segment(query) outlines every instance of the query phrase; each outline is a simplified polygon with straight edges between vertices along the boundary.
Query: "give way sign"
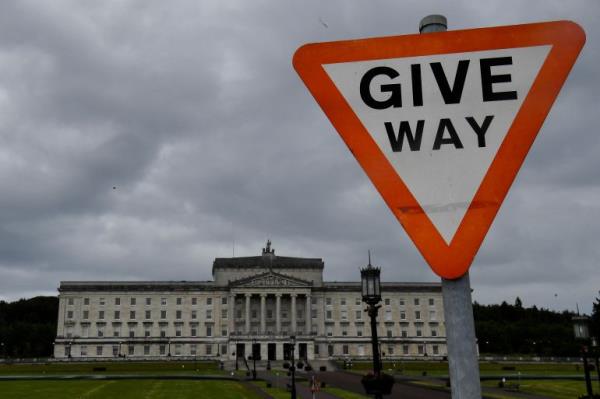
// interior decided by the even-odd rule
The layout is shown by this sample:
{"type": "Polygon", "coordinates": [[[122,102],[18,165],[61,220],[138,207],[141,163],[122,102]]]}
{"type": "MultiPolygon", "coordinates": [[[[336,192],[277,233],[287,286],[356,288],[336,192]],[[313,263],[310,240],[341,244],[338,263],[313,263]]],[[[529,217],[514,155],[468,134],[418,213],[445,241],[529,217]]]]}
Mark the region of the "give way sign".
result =
{"type": "Polygon", "coordinates": [[[540,23],[445,32],[309,44],[302,46],[294,55],[293,64],[299,75],[435,273],[445,278],[454,279],[466,273],[572,66],[585,42],[585,34],[577,24],[566,21],[540,23]]]}

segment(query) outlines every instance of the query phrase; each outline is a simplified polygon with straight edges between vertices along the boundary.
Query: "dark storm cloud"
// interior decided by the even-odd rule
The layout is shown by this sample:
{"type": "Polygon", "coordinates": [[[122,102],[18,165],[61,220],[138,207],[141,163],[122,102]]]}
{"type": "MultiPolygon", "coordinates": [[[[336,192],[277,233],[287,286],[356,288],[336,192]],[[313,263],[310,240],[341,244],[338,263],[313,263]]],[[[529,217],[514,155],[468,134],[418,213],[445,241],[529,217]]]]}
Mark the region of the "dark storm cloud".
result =
{"type": "Polygon", "coordinates": [[[0,297],[11,298],[53,291],[60,280],[117,279],[209,279],[213,257],[257,254],[267,238],[273,238],[277,254],[324,257],[327,280],[356,280],[369,248],[388,280],[437,281],[290,66],[294,49],[307,42],[417,32],[419,18],[431,13],[444,13],[453,29],[572,18],[586,29],[589,41],[566,84],[475,261],[471,274],[476,300],[487,302],[520,297],[528,304],[562,308],[590,302],[600,283],[595,269],[600,189],[598,178],[600,141],[595,133],[598,102],[596,23],[599,7],[596,2],[454,2],[450,8],[446,2],[268,2],[118,1],[92,4],[72,1],[46,3],[7,1],[0,5],[0,176],[4,189],[0,201],[0,273],[0,297]]]}

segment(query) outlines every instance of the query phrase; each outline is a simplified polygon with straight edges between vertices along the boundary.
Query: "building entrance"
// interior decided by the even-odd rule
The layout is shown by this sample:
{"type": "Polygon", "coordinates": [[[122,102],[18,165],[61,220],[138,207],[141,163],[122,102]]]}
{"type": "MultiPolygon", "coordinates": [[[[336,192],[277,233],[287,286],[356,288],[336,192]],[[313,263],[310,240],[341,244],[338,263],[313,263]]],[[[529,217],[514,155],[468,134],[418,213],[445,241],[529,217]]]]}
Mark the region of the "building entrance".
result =
{"type": "Polygon", "coordinates": [[[283,346],[283,360],[291,360],[291,354],[293,346],[292,344],[288,343],[284,343],[283,346]]]}
{"type": "Polygon", "coordinates": [[[307,359],[307,344],[305,343],[300,343],[299,346],[299,353],[298,358],[306,361],[307,359]]]}
{"type": "Polygon", "coordinates": [[[272,361],[276,360],[276,344],[274,343],[268,343],[268,360],[272,360],[272,361]]]}
{"type": "Polygon", "coordinates": [[[243,343],[237,343],[236,346],[236,357],[239,358],[244,358],[245,356],[245,344],[243,343]]]}

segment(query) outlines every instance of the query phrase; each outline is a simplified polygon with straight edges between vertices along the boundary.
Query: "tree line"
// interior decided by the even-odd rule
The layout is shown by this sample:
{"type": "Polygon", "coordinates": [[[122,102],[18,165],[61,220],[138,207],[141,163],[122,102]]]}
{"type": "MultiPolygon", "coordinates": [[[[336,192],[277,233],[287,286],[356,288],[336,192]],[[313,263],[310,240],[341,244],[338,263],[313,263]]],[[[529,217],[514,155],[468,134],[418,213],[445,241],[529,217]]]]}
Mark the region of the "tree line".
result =
{"type": "MultiPolygon", "coordinates": [[[[558,312],[534,306],[529,308],[523,307],[521,299],[517,298],[513,304],[504,303],[489,305],[482,305],[474,302],[473,309],[480,354],[505,355],[521,354],[528,356],[578,356],[582,344],[574,340],[572,318],[576,314],[568,311],[558,312]]],[[[39,297],[23,299],[10,303],[0,300],[0,357],[21,358],[50,357],[53,352],[53,342],[56,336],[56,326],[58,315],[58,297],[39,297]]],[[[600,338],[600,298],[596,298],[591,317],[591,334],[600,338]]]]}

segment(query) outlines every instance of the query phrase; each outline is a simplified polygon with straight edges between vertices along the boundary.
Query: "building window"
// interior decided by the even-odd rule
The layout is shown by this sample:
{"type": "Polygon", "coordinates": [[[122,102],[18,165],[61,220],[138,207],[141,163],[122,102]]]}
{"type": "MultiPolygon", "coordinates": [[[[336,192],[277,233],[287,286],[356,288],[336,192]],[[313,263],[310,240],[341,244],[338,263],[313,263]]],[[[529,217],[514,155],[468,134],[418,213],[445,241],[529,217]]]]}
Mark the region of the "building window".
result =
{"type": "Polygon", "coordinates": [[[167,317],[167,311],[165,310],[161,310],[160,314],[161,318],[162,319],[166,319],[167,317]]]}
{"type": "Polygon", "coordinates": [[[67,311],[67,319],[72,319],[73,317],[73,311],[69,310],[71,311],[67,311]]]}
{"type": "Polygon", "coordinates": [[[176,298],[176,305],[182,305],[182,299],[183,298],[180,297],[176,298]]]}
{"type": "Polygon", "coordinates": [[[167,304],[167,298],[161,298],[161,306],[166,306],[167,304]]]}
{"type": "Polygon", "coordinates": [[[129,332],[129,336],[130,338],[134,338],[135,336],[135,331],[134,329],[130,329],[129,332]]]}
{"type": "Polygon", "coordinates": [[[104,306],[105,304],[105,298],[99,298],[99,304],[100,306],[104,306]]]}
{"type": "Polygon", "coordinates": [[[144,332],[144,336],[146,337],[150,337],[151,336],[151,332],[150,329],[146,328],[144,332]]]}
{"type": "Polygon", "coordinates": [[[404,298],[400,298],[399,301],[399,306],[405,306],[405,300],[404,298]]]}
{"type": "Polygon", "coordinates": [[[226,305],[227,303],[227,297],[225,296],[223,297],[221,297],[221,303],[222,305],[226,305]]]}
{"type": "Polygon", "coordinates": [[[221,353],[222,355],[226,355],[227,353],[227,346],[226,344],[222,344],[221,347],[221,353]]]}
{"type": "Polygon", "coordinates": [[[227,319],[228,317],[228,313],[227,309],[222,309],[221,314],[221,318],[223,319],[227,319]]]}
{"type": "Polygon", "coordinates": [[[362,310],[358,310],[355,312],[355,316],[356,320],[361,320],[362,318],[362,310]]]}
{"type": "Polygon", "coordinates": [[[319,349],[320,345],[319,344],[315,344],[314,347],[314,353],[315,355],[319,355],[319,349]]]}
{"type": "Polygon", "coordinates": [[[406,318],[406,314],[403,310],[401,313],[400,311],[400,318],[401,320],[405,320],[406,318]]]}
{"type": "Polygon", "coordinates": [[[327,326],[326,329],[326,335],[330,337],[331,336],[333,336],[333,330],[332,326],[327,326]]]}
{"type": "Polygon", "coordinates": [[[385,313],[385,321],[392,321],[392,311],[390,310],[386,310],[385,313]]]}
{"type": "Polygon", "coordinates": [[[327,299],[326,297],[326,304],[327,306],[331,306],[332,304],[332,298],[328,297],[327,299]]]}
{"type": "Polygon", "coordinates": [[[206,355],[212,355],[212,346],[211,344],[207,344],[205,348],[205,351],[206,355]]]}
{"type": "Polygon", "coordinates": [[[341,310],[340,312],[341,320],[346,320],[348,319],[347,310],[341,310]]]}
{"type": "Polygon", "coordinates": [[[437,315],[436,316],[436,312],[435,310],[431,310],[429,313],[429,319],[432,321],[436,321],[437,315]]]}
{"type": "Polygon", "coordinates": [[[113,330],[113,337],[119,337],[120,335],[120,327],[115,326],[113,330]]]}
{"type": "Polygon", "coordinates": [[[334,354],[334,346],[332,345],[328,345],[328,356],[333,356],[334,354]]]}
{"type": "Polygon", "coordinates": [[[122,298],[117,297],[115,299],[114,297],[114,302],[115,306],[119,306],[121,304],[121,300],[120,299],[122,298]]]}
{"type": "Polygon", "coordinates": [[[88,310],[84,310],[82,313],[82,318],[85,319],[89,319],[89,312],[88,310]]]}
{"type": "Polygon", "coordinates": [[[152,298],[146,298],[145,300],[145,304],[148,306],[150,306],[152,302],[152,298]]]}
{"type": "Polygon", "coordinates": [[[424,346],[422,345],[418,345],[418,353],[419,355],[423,355],[424,353],[424,346]]]}
{"type": "Polygon", "coordinates": [[[418,298],[414,298],[414,305],[416,306],[420,305],[420,299],[418,298]]]}
{"type": "Polygon", "coordinates": [[[326,318],[328,319],[332,319],[332,312],[331,310],[327,310],[326,313],[326,318]]]}
{"type": "Polygon", "coordinates": [[[349,346],[347,345],[343,345],[342,348],[343,355],[348,355],[349,353],[349,346]]]}
{"type": "Polygon", "coordinates": [[[408,337],[408,333],[407,330],[402,330],[401,332],[401,336],[402,338],[406,338],[408,337]]]}
{"type": "Polygon", "coordinates": [[[145,319],[151,319],[151,310],[146,310],[145,313],[145,319]]]}
{"type": "Polygon", "coordinates": [[[83,356],[87,356],[87,346],[83,345],[80,348],[80,355],[83,356]]]}
{"type": "Polygon", "coordinates": [[[212,319],[212,310],[208,309],[206,311],[206,319],[208,320],[212,319]]]}
{"type": "Polygon", "coordinates": [[[190,335],[193,337],[196,337],[197,335],[197,331],[196,327],[192,327],[190,331],[190,335]]]}
{"type": "Polygon", "coordinates": [[[136,298],[135,297],[131,297],[130,300],[130,305],[135,306],[137,301],[136,302],[136,298]]]}
{"type": "Polygon", "coordinates": [[[160,345],[159,348],[159,354],[161,355],[165,355],[166,353],[166,345],[160,345]]]}
{"type": "Polygon", "coordinates": [[[431,336],[433,337],[437,337],[437,330],[435,329],[431,329],[431,336]]]}
{"type": "Polygon", "coordinates": [[[432,349],[434,355],[438,355],[439,353],[439,349],[438,345],[434,345],[433,344],[432,349]]]}
{"type": "Polygon", "coordinates": [[[182,331],[181,327],[177,327],[175,333],[176,337],[181,337],[182,335],[182,331]]]}
{"type": "Polygon", "coordinates": [[[103,352],[103,347],[101,346],[97,346],[96,349],[96,355],[98,356],[102,356],[103,352]]]}
{"type": "Polygon", "coordinates": [[[148,356],[149,354],[150,356],[150,345],[144,345],[144,355],[148,356]]]}
{"type": "Polygon", "coordinates": [[[192,310],[191,313],[191,319],[197,319],[197,312],[196,310],[192,310]]]}
{"type": "Polygon", "coordinates": [[[311,309],[311,318],[316,319],[317,317],[317,310],[315,309],[311,309]]]}
{"type": "Polygon", "coordinates": [[[89,325],[85,324],[87,325],[82,325],[82,336],[85,338],[89,337],[89,325]]]}
{"type": "Polygon", "coordinates": [[[99,311],[98,314],[98,318],[101,320],[105,319],[104,318],[104,311],[99,311]]]}
{"type": "Polygon", "coordinates": [[[112,348],[112,353],[113,357],[116,357],[119,353],[119,349],[118,345],[113,345],[112,348]]]}
{"type": "Polygon", "coordinates": [[[387,332],[387,336],[388,338],[392,338],[393,336],[393,331],[388,329],[387,332]]]}
{"type": "Polygon", "coordinates": [[[388,355],[393,355],[394,353],[394,346],[390,346],[392,345],[388,346],[388,355]]]}
{"type": "Polygon", "coordinates": [[[212,297],[208,297],[207,296],[206,301],[207,306],[211,306],[212,304],[212,297]]]}
{"type": "MultiPolygon", "coordinates": [[[[221,336],[226,337],[228,335],[228,331],[225,327],[223,330],[222,328],[221,335],[221,336]]],[[[224,351],[223,353],[225,353],[224,351]]]]}
{"type": "MultiPolygon", "coordinates": [[[[317,305],[318,301],[319,300],[315,297],[312,297],[311,300],[311,304],[313,305],[317,305]]],[[[316,346],[315,347],[316,349],[316,346]]]]}
{"type": "Polygon", "coordinates": [[[391,302],[390,298],[385,298],[384,302],[386,306],[390,306],[391,302]]]}
{"type": "Polygon", "coordinates": [[[129,345],[128,348],[128,355],[130,355],[131,356],[135,354],[135,346],[133,345],[129,345]]]}
{"type": "Polygon", "coordinates": [[[197,352],[197,345],[195,344],[190,344],[190,353],[192,356],[196,356],[197,352]]]}
{"type": "Polygon", "coordinates": [[[177,310],[176,313],[176,319],[181,319],[182,317],[182,312],[181,310],[177,310]]]}
{"type": "Polygon", "coordinates": [[[89,305],[90,301],[90,299],[88,298],[84,298],[83,300],[83,304],[85,305],[89,305]]]}
{"type": "Polygon", "coordinates": [[[136,318],[136,311],[130,311],[130,318],[131,320],[135,320],[136,318]]]}
{"type": "Polygon", "coordinates": [[[347,336],[348,334],[347,330],[348,329],[344,328],[342,330],[342,336],[347,336]]]}
{"type": "Polygon", "coordinates": [[[359,297],[357,298],[355,298],[355,304],[356,306],[360,306],[361,304],[361,298],[359,297]]]}
{"type": "Polygon", "coordinates": [[[421,318],[421,312],[419,311],[415,311],[415,318],[416,320],[420,320],[421,318]]]}
{"type": "Polygon", "coordinates": [[[416,335],[417,337],[421,337],[422,335],[422,331],[421,329],[417,329],[416,331],[416,335]]]}
{"type": "Polygon", "coordinates": [[[434,306],[435,303],[434,298],[430,298],[428,299],[429,305],[430,306],[434,306]]]}
{"type": "Polygon", "coordinates": [[[162,327],[160,331],[160,337],[162,338],[166,337],[166,328],[164,327],[162,327]]]}
{"type": "Polygon", "coordinates": [[[212,337],[212,327],[210,326],[206,326],[206,336],[208,337],[212,337]]]}
{"type": "Polygon", "coordinates": [[[362,337],[363,335],[363,333],[361,329],[359,328],[357,328],[357,335],[358,337],[362,337]]]}
{"type": "Polygon", "coordinates": [[[340,301],[340,305],[342,306],[346,306],[346,298],[341,298],[340,301]]]}
{"type": "Polygon", "coordinates": [[[409,353],[409,345],[403,345],[403,353],[404,355],[408,355],[409,353]]]}
{"type": "Polygon", "coordinates": [[[68,298],[67,300],[67,304],[70,305],[74,305],[74,298],[68,298]]]}
{"type": "Polygon", "coordinates": [[[252,310],[251,313],[251,317],[252,319],[256,319],[257,317],[257,310],[252,310]]]}
{"type": "Polygon", "coordinates": [[[120,318],[120,311],[116,310],[118,311],[114,311],[114,318],[115,320],[119,320],[120,318]]]}

